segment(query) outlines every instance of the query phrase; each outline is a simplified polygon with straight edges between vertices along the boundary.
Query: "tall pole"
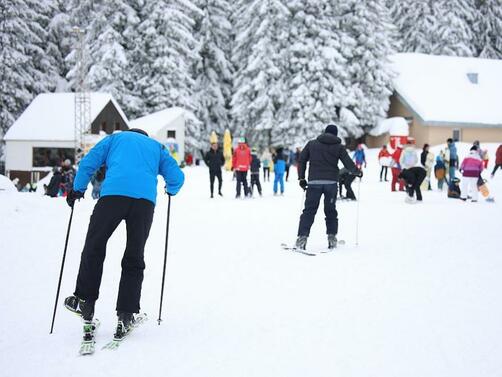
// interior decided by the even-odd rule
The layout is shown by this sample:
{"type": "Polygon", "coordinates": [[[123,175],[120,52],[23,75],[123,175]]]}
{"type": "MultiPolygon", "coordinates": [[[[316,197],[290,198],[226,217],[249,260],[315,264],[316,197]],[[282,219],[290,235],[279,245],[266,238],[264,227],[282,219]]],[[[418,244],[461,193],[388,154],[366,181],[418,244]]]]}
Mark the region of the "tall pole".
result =
{"type": "Polygon", "coordinates": [[[75,144],[74,146],[75,160],[76,165],[84,155],[86,147],[85,135],[90,126],[91,110],[90,95],[86,83],[86,75],[87,63],[85,47],[85,31],[78,27],[74,27],[73,30],[76,36],[76,43],[75,47],[76,55],[76,66],[75,89],[75,100],[74,104],[75,108],[75,123],[74,132],[75,144]]]}

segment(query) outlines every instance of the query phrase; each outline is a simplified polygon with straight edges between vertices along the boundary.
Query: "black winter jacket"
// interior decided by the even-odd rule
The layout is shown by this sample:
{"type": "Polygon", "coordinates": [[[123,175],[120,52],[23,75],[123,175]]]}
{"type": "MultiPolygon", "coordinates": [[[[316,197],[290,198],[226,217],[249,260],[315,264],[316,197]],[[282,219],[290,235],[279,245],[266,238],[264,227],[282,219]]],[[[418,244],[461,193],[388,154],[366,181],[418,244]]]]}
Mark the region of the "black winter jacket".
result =
{"type": "Polygon", "coordinates": [[[252,154],[252,160],[250,168],[251,172],[254,173],[259,172],[261,165],[260,159],[258,158],[256,154],[252,154]]]}
{"type": "Polygon", "coordinates": [[[204,155],[204,160],[210,171],[220,171],[222,166],[225,164],[225,159],[220,149],[215,150],[211,149],[204,155]]]}
{"type": "Polygon", "coordinates": [[[403,169],[399,175],[398,178],[402,179],[405,181],[407,185],[414,186],[418,186],[422,183],[426,176],[426,171],[423,167],[417,166],[415,167],[410,168],[406,169],[403,169]]]}
{"type": "Polygon", "coordinates": [[[324,133],[315,139],[308,142],[302,151],[300,155],[298,167],[298,175],[299,179],[305,179],[305,175],[307,163],[309,161],[309,170],[308,181],[320,180],[339,181],[339,172],[338,163],[340,159],[343,164],[351,173],[356,174],[357,169],[354,163],[348,154],[345,148],[341,143],[341,139],[329,133],[324,133]]]}

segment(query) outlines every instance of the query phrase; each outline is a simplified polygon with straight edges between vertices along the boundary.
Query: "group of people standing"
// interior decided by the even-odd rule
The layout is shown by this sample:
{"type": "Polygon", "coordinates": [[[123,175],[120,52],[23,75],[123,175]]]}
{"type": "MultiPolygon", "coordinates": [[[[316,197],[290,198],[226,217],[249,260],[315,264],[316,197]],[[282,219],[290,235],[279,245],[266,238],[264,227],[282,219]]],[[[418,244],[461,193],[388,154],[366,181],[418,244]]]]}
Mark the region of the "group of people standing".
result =
{"type": "MultiPolygon", "coordinates": [[[[411,137],[404,148],[399,143],[391,154],[385,144],[379,152],[378,158],[381,165],[380,182],[383,176],[387,182],[387,171],[389,166],[392,172],[391,191],[405,191],[405,187],[408,194],[407,202],[422,201],[422,195],[421,190],[432,190],[431,177],[433,171],[437,181],[438,189],[442,191],[446,182],[449,197],[457,197],[464,200],[469,196],[473,201],[477,201],[478,193],[478,188],[483,182],[481,175],[482,171],[488,166],[488,152],[481,149],[479,141],[475,141],[470,149],[469,155],[460,163],[456,145],[452,138],[447,139],[445,148],[441,150],[436,157],[430,150],[430,145],[425,143],[419,157],[414,145],[414,141],[411,137]],[[462,181],[455,176],[458,169],[462,175],[462,181]]],[[[492,178],[498,167],[502,165],[502,146],[499,146],[496,156],[496,164],[492,174],[492,178]]]]}
{"type": "MultiPolygon", "coordinates": [[[[242,192],[245,197],[252,197],[256,189],[259,195],[262,196],[262,186],[260,180],[260,169],[263,169],[263,177],[264,181],[270,181],[270,172],[273,168],[274,176],[273,191],[275,195],[284,194],[285,188],[284,180],[288,181],[290,166],[295,165],[300,152],[299,147],[295,153],[280,147],[270,150],[265,148],[260,159],[256,148],[250,148],[244,138],[239,138],[237,146],[233,152],[232,159],[232,168],[236,182],[236,198],[241,198],[242,192]],[[247,177],[249,171],[250,173],[250,178],[249,185],[247,177]]],[[[209,169],[210,179],[210,197],[214,198],[214,184],[216,177],[218,180],[218,194],[222,197],[222,168],[225,163],[225,158],[217,142],[211,144],[211,148],[204,156],[204,160],[209,169]]]]}

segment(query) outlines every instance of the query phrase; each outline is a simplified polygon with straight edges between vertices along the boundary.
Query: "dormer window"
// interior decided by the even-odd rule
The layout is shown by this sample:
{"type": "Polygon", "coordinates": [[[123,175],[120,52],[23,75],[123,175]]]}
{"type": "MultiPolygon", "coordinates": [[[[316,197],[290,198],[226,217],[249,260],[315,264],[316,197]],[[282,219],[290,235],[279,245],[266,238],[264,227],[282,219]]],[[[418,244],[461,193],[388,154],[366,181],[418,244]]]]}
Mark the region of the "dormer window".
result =
{"type": "Polygon", "coordinates": [[[478,73],[470,72],[472,73],[467,73],[467,76],[469,80],[472,84],[478,84],[478,73]]]}

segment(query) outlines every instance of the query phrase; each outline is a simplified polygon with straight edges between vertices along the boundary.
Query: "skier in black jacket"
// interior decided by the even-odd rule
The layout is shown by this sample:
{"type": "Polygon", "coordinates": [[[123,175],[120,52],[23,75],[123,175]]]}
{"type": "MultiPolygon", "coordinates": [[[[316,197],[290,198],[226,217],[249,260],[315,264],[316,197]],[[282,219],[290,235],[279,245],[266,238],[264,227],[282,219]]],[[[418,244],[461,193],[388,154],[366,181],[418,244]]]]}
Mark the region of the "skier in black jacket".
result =
{"type": "Polygon", "coordinates": [[[300,218],[297,241],[295,247],[299,249],[305,249],[307,240],[319,205],[321,196],[324,195],[324,209],[329,248],[335,248],[337,244],[338,221],[336,208],[337,186],[339,175],[338,163],[340,159],[344,166],[355,176],[362,177],[362,172],[358,170],[342,144],[341,139],[337,137],[338,130],[336,125],[328,125],[323,134],[307,143],[300,155],[298,166],[299,185],[306,191],[305,207],[300,218]],[[305,178],[307,163],[309,161],[309,168],[308,183],[305,178]]]}
{"type": "Polygon", "coordinates": [[[204,155],[204,160],[206,164],[209,168],[210,180],[210,188],[211,198],[213,198],[214,188],[214,184],[215,178],[218,178],[218,195],[223,196],[221,191],[222,187],[222,173],[221,168],[225,163],[225,159],[222,152],[219,148],[218,143],[211,143],[211,149],[204,155]]]}

